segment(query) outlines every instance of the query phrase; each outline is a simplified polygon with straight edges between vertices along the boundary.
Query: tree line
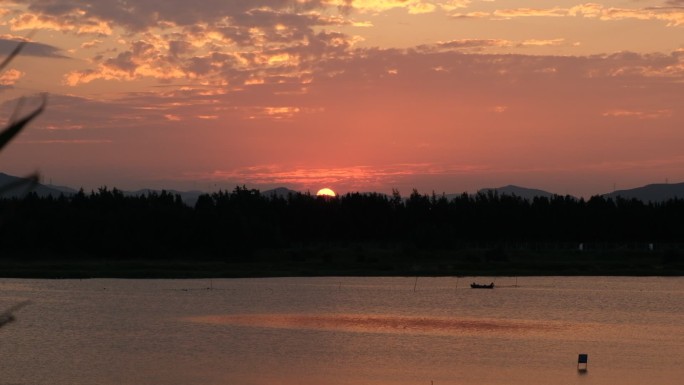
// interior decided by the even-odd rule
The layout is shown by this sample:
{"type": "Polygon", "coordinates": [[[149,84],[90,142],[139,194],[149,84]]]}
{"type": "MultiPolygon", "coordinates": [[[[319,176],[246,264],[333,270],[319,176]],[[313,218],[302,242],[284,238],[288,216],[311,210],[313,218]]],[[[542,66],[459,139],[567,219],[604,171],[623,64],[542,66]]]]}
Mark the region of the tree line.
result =
{"type": "Polygon", "coordinates": [[[415,190],[405,199],[396,190],[390,195],[374,193],[351,193],[334,198],[295,193],[285,197],[262,195],[258,190],[238,186],[233,190],[201,195],[194,206],[185,205],[180,196],[165,191],[127,197],[121,190],[104,188],[86,194],[83,190],[71,196],[41,197],[31,192],[25,198],[0,199],[0,253],[17,256],[65,255],[74,258],[126,258],[159,259],[174,257],[205,257],[225,259],[249,258],[255,251],[294,248],[310,245],[353,245],[358,244],[403,245],[418,249],[450,249],[468,247],[500,247],[506,245],[566,244],[571,246],[610,243],[676,244],[684,241],[684,199],[674,199],[661,203],[645,203],[637,200],[615,199],[596,196],[586,200],[568,196],[538,197],[531,200],[492,192],[473,195],[464,194],[452,199],[436,194],[422,194],[415,190]]]}

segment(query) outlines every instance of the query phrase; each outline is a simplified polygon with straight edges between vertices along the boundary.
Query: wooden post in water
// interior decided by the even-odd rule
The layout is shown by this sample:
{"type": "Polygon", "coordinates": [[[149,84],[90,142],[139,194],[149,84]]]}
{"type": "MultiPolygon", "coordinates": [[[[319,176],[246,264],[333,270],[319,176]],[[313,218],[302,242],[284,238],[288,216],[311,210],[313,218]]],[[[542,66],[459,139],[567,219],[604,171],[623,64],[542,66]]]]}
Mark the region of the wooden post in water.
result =
{"type": "Polygon", "coordinates": [[[417,275],[415,280],[414,287],[414,292],[416,292],[416,289],[418,280],[418,276],[417,275]]]}
{"type": "Polygon", "coordinates": [[[588,369],[588,354],[579,354],[578,359],[577,370],[580,372],[586,372],[588,369]]]}

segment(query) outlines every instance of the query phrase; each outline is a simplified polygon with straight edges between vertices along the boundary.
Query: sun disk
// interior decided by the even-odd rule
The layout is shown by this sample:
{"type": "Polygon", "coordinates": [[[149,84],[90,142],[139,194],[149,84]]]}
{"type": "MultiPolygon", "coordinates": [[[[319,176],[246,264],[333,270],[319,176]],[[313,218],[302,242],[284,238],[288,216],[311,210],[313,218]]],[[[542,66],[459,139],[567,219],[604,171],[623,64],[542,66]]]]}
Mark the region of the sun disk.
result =
{"type": "Polygon", "coordinates": [[[322,196],[335,197],[336,195],[336,193],[332,190],[329,188],[323,188],[318,191],[316,195],[318,196],[322,196]]]}

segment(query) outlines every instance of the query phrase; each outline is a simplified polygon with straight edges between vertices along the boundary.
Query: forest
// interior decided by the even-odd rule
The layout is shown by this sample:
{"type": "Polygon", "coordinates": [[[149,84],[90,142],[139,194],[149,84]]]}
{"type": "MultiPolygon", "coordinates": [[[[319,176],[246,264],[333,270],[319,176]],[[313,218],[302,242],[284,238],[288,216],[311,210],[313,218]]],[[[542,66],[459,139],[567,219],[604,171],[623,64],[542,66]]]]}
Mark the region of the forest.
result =
{"type": "Polygon", "coordinates": [[[121,190],[104,188],[88,193],[81,191],[71,196],[42,197],[30,192],[25,198],[0,199],[0,253],[5,273],[12,275],[10,266],[50,262],[88,263],[143,262],[158,266],[175,263],[184,266],[206,263],[222,266],[216,275],[229,276],[384,274],[448,274],[456,272],[526,273],[554,272],[558,274],[613,273],[671,275],[682,271],[684,240],[684,200],[675,199],[662,203],[645,203],[637,200],[613,199],[595,196],[587,200],[564,196],[526,200],[519,197],[492,193],[471,195],[465,194],[453,199],[434,194],[421,194],[415,190],[405,199],[396,190],[390,195],[374,193],[351,193],[337,197],[319,197],[308,194],[291,194],[286,197],[264,196],[257,190],[242,187],[200,196],[194,207],[186,205],[180,196],[164,192],[128,197],[121,190]]]}

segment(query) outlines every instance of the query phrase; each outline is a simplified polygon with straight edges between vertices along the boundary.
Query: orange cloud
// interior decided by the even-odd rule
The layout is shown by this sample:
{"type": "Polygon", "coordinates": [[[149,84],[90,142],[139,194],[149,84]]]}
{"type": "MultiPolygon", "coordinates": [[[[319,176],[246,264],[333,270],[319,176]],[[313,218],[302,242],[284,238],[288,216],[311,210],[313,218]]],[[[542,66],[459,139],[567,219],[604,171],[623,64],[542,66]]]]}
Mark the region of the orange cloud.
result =
{"type": "Polygon", "coordinates": [[[668,26],[680,26],[684,25],[684,10],[680,7],[661,7],[639,8],[634,9],[609,7],[594,3],[587,3],[568,8],[557,7],[551,8],[526,8],[504,9],[496,10],[488,14],[481,12],[477,13],[457,14],[451,15],[460,18],[479,18],[488,17],[494,19],[501,19],[505,20],[523,17],[577,17],[594,18],[607,21],[613,21],[630,19],[637,20],[658,20],[665,21],[668,26]]]}
{"type": "Polygon", "coordinates": [[[291,119],[296,115],[301,113],[302,111],[299,107],[285,106],[269,106],[267,107],[246,107],[240,108],[244,111],[246,119],[269,119],[276,120],[291,119]]]}
{"type": "Polygon", "coordinates": [[[83,49],[89,49],[97,46],[103,43],[103,41],[101,40],[99,40],[95,39],[97,40],[93,40],[86,42],[82,43],[80,47],[83,49]]]}
{"type": "Polygon", "coordinates": [[[252,166],[231,170],[217,170],[205,173],[189,173],[183,177],[193,180],[207,180],[216,182],[223,181],[243,181],[249,184],[274,185],[286,185],[301,189],[309,189],[321,185],[340,186],[362,188],[366,186],[388,186],[404,178],[419,175],[455,175],[466,174],[486,170],[484,166],[474,165],[454,165],[448,166],[432,164],[396,164],[385,166],[358,166],[321,168],[287,167],[280,165],[262,165],[252,166]]]}
{"type": "Polygon", "coordinates": [[[604,9],[600,16],[600,20],[622,20],[626,19],[647,20],[659,20],[667,22],[668,26],[684,26],[684,9],[678,8],[657,8],[635,9],[628,9],[610,8],[608,9],[604,9]]]}
{"type": "Polygon", "coordinates": [[[662,119],[670,117],[673,115],[673,111],[669,109],[653,110],[637,110],[618,109],[614,110],[610,110],[603,113],[602,115],[606,117],[626,118],[649,119],[662,119]]]}
{"type": "Polygon", "coordinates": [[[0,86],[12,86],[26,74],[21,71],[14,69],[9,69],[0,74],[0,86]]]}
{"type": "Polygon", "coordinates": [[[164,118],[170,121],[179,121],[183,119],[180,116],[172,114],[163,114],[164,118]]]}
{"type": "Polygon", "coordinates": [[[113,142],[112,140],[102,139],[56,139],[54,140],[19,140],[18,143],[31,144],[43,144],[48,145],[57,144],[78,145],[101,144],[108,144],[113,142]]]}
{"type": "Polygon", "coordinates": [[[77,14],[64,18],[45,15],[40,15],[33,13],[24,13],[19,16],[12,18],[9,23],[12,30],[39,30],[43,29],[80,34],[112,35],[112,29],[108,23],[95,19],[84,19],[77,14]]]}
{"type": "Polygon", "coordinates": [[[410,14],[419,14],[432,13],[438,10],[451,11],[462,8],[468,7],[472,2],[471,0],[327,0],[323,2],[328,5],[334,6],[346,13],[352,10],[362,13],[380,13],[396,9],[404,9],[410,14]]]}
{"type": "Polygon", "coordinates": [[[415,14],[434,12],[438,7],[432,2],[421,0],[338,0],[336,1],[330,1],[330,4],[340,7],[349,9],[353,9],[359,12],[366,13],[378,13],[400,8],[405,9],[410,13],[415,14]]]}
{"type": "Polygon", "coordinates": [[[489,49],[511,48],[514,47],[522,48],[529,47],[545,47],[565,45],[565,39],[561,38],[555,39],[531,39],[519,41],[518,42],[504,39],[462,39],[439,42],[435,44],[417,46],[418,50],[426,52],[437,51],[447,51],[452,50],[470,52],[477,52],[489,49]]]}
{"type": "Polygon", "coordinates": [[[544,9],[526,8],[522,8],[501,10],[497,10],[492,13],[493,17],[504,19],[508,19],[520,17],[562,17],[568,15],[568,9],[555,7],[557,8],[544,9]]]}
{"type": "MultiPolygon", "coordinates": [[[[170,31],[150,31],[133,36],[137,38],[129,43],[127,50],[110,57],[97,56],[94,61],[98,64],[94,67],[70,72],[63,77],[64,84],[74,86],[98,80],[112,80],[127,81],[151,78],[166,81],[177,79],[186,79],[202,84],[230,84],[236,86],[260,84],[271,82],[292,82],[305,83],[310,80],[309,69],[322,60],[347,54],[357,39],[338,32],[316,31],[300,26],[288,25],[278,22],[268,27],[243,26],[248,35],[240,35],[244,41],[235,41],[231,33],[217,31],[201,25],[186,36],[182,33],[183,29],[175,28],[170,31]]],[[[318,24],[322,18],[308,16],[300,22],[306,24],[318,24]]],[[[264,17],[273,17],[277,22],[281,17],[268,12],[264,17]]],[[[88,48],[96,42],[85,42],[82,47],[88,48]]]]}
{"type": "Polygon", "coordinates": [[[43,127],[39,127],[39,129],[42,129],[50,131],[64,131],[81,130],[85,129],[85,126],[81,124],[68,124],[60,125],[50,124],[43,127]]]}
{"type": "Polygon", "coordinates": [[[545,39],[547,40],[537,39],[525,40],[518,44],[521,46],[538,46],[536,47],[545,46],[558,46],[564,44],[565,40],[566,39],[560,38],[556,39],[545,39]]]}
{"type": "Polygon", "coordinates": [[[492,14],[489,12],[478,11],[478,12],[456,13],[452,13],[451,12],[450,17],[460,19],[481,19],[490,18],[492,14]]]}

